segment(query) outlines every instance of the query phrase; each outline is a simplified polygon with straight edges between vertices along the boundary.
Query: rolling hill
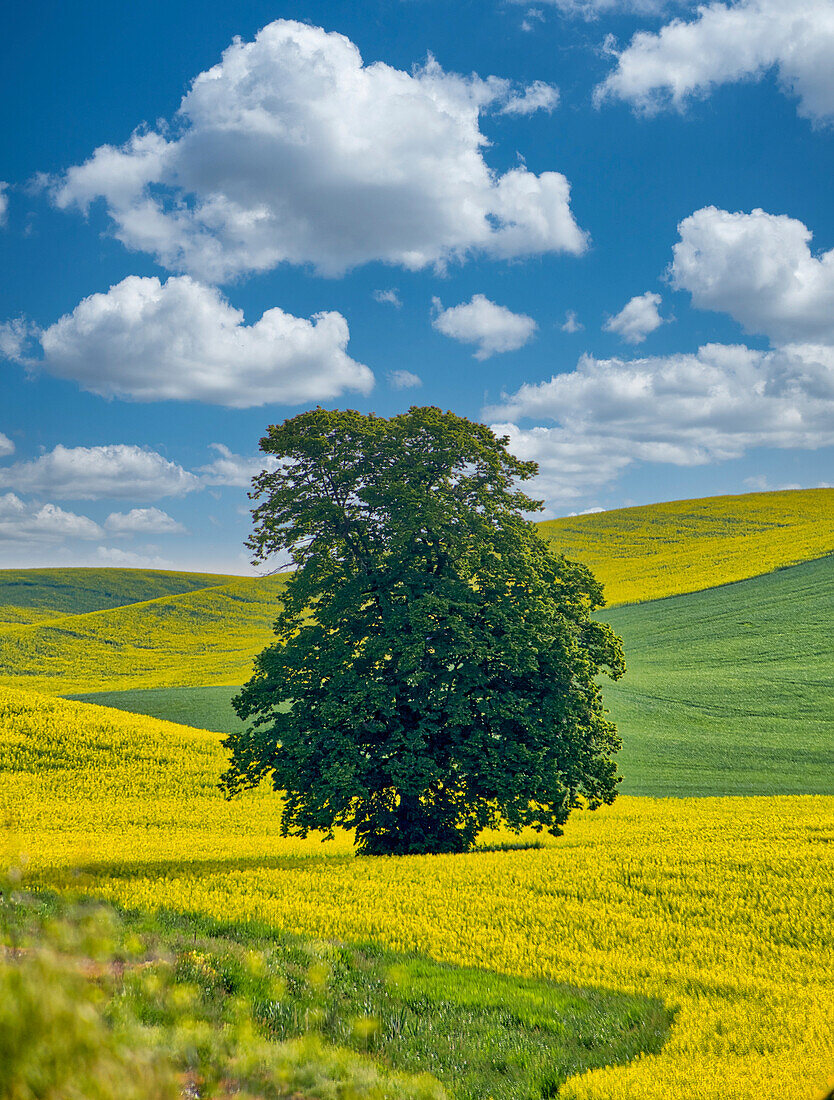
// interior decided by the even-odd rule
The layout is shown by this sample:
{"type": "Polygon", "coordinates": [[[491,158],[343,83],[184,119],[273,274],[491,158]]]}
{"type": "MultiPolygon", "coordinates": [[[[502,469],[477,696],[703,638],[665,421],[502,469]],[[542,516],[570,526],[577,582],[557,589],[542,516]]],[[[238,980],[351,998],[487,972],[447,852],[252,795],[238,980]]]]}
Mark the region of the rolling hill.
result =
{"type": "MultiPolygon", "coordinates": [[[[272,639],[271,629],[284,578],[235,578],[120,570],[0,571],[0,592],[22,592],[29,572],[35,582],[28,597],[33,613],[51,615],[47,621],[0,627],[0,682],[58,694],[71,694],[240,684],[250,677],[253,657],[272,639]],[[120,601],[154,586],[190,585],[192,589],[113,607],[53,617],[53,612],[89,601],[120,601]],[[74,574],[65,590],[60,579],[67,574],[74,574]],[[53,589],[43,576],[56,574],[53,589]]],[[[712,588],[834,552],[834,490],[820,489],[713,498],[627,509],[548,522],[540,525],[556,549],[587,562],[604,583],[611,606],[712,588]]]]}
{"type": "Polygon", "coordinates": [[[624,793],[662,795],[829,793],[834,789],[834,648],[830,637],[834,612],[834,560],[833,556],[744,581],[694,594],[606,611],[605,617],[624,638],[628,671],[622,682],[604,684],[604,697],[623,738],[620,767],[625,776],[624,793]]]}
{"type": "Polygon", "coordinates": [[[0,629],[6,624],[22,624],[42,621],[70,614],[80,614],[117,607],[231,582],[239,578],[225,575],[114,568],[50,568],[39,569],[0,570],[0,629]]]}
{"type": "Polygon", "coordinates": [[[834,489],[780,491],[679,501],[545,521],[538,526],[557,551],[586,563],[603,583],[610,607],[696,591],[770,572],[775,569],[834,553],[834,489]]]}
{"type": "MultiPolygon", "coordinates": [[[[716,589],[607,611],[604,616],[624,638],[629,673],[618,683],[603,681],[603,695],[624,740],[618,764],[624,775],[623,793],[650,796],[820,794],[834,791],[834,654],[829,633],[834,614],[834,556],[716,589]]],[[[82,696],[86,701],[220,732],[231,732],[241,725],[229,702],[237,690],[232,687],[198,687],[98,693],[82,696]]]]}
{"type": "Polygon", "coordinates": [[[104,689],[115,690],[213,684],[238,684],[249,678],[253,658],[272,638],[271,627],[285,579],[280,576],[252,579],[240,577],[231,583],[81,615],[69,615],[46,623],[6,627],[0,634],[0,682],[55,694],[70,694],[104,689]]]}

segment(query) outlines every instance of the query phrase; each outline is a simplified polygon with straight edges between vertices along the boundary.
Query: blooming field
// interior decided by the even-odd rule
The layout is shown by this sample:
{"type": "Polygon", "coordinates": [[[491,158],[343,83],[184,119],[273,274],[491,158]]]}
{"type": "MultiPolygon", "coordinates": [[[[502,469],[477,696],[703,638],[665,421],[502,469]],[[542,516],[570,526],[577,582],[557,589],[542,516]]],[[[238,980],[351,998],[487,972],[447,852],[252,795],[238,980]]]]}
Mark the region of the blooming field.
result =
{"type": "Polygon", "coordinates": [[[834,488],[757,493],[671,502],[546,521],[539,528],[556,550],[586,563],[604,584],[608,602],[612,605],[650,600],[700,590],[743,579],[834,552],[834,488]]]}
{"type": "Polygon", "coordinates": [[[442,959],[510,973],[658,995],[678,1010],[669,1040],[660,1054],[572,1079],[563,1095],[584,1100],[753,1099],[813,1100],[834,1074],[834,797],[662,800],[627,798],[596,814],[575,814],[562,838],[537,849],[381,860],[355,859],[346,835],[331,844],[279,838],[276,795],[260,789],[228,805],[213,790],[222,762],[218,736],[124,713],[0,688],[0,777],[6,860],[27,859],[27,878],[51,885],[70,885],[140,908],[168,907],[241,921],[254,920],[324,938],[375,940],[442,959]]]}

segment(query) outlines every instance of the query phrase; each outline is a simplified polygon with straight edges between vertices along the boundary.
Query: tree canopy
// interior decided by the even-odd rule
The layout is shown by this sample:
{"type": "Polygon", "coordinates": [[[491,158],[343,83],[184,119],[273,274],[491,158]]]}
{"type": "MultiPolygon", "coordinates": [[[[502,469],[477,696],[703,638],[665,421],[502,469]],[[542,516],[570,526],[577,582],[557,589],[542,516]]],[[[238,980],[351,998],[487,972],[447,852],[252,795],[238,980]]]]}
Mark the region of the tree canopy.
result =
{"type": "Polygon", "coordinates": [[[433,407],[414,408],[393,418],[316,408],[269,428],[260,449],[278,461],[253,479],[254,530],[248,544],[257,563],[287,552],[295,563],[274,628],[278,641],[258,655],[254,675],[234,701],[248,728],[225,741],[232,755],[223,783],[229,796],[267,776],[284,795],[282,834],[353,827],[359,850],[374,854],[467,850],[481,829],[503,823],[515,831],[528,826],[558,835],[572,808],[613,802],[619,780],[613,755],[620,746],[615,727],[607,718],[596,677],[603,671],[616,678],[625,670],[620,640],[591,614],[604,604],[601,587],[585,566],[555,555],[523,513],[542,508],[517,487],[537,472],[536,463],[518,460],[489,428],[433,407]]]}

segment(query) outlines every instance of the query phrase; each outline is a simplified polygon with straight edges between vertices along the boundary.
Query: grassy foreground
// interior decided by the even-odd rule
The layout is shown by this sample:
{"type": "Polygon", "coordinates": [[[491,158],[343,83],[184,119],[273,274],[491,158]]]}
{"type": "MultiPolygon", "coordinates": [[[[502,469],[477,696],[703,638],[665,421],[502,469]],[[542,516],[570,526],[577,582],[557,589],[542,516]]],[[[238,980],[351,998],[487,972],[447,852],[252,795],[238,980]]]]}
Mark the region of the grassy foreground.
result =
{"type": "Polygon", "coordinates": [[[668,1040],[658,1053],[570,1077],[559,1094],[564,1100],[666,1100],[675,1096],[707,1100],[817,1100],[834,1068],[834,797],[657,800],[628,797],[595,814],[574,814],[563,837],[536,849],[482,851],[460,856],[355,859],[348,835],[331,843],[279,837],[276,795],[260,789],[225,804],[214,786],[223,762],[217,735],[64,700],[0,688],[0,793],[6,825],[1,838],[7,860],[25,861],[27,881],[32,887],[80,890],[132,911],[173,913],[257,930],[280,929],[333,943],[374,943],[390,951],[419,954],[447,964],[661,999],[675,1014],[668,1040]]]}

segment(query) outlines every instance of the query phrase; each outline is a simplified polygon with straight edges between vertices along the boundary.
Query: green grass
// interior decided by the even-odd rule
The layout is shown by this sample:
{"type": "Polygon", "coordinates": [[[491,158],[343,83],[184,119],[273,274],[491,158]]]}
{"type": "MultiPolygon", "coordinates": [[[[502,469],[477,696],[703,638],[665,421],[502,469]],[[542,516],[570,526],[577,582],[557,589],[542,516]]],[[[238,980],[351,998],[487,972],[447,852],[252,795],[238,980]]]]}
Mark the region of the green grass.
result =
{"type": "Polygon", "coordinates": [[[557,550],[586,563],[605,585],[607,602],[612,606],[697,591],[767,573],[784,566],[822,557],[834,552],[834,488],[758,493],[671,502],[543,522],[539,528],[557,550]]]}
{"type": "Polygon", "coordinates": [[[619,766],[625,777],[623,793],[638,795],[709,795],[830,794],[834,787],[834,556],[708,591],[604,612],[604,616],[624,639],[628,672],[620,683],[603,682],[603,694],[624,740],[619,766]]]}
{"type": "Polygon", "coordinates": [[[38,569],[0,570],[0,624],[20,624],[117,607],[231,582],[239,578],[224,575],[115,568],[48,568],[38,569]]]}
{"type": "Polygon", "coordinates": [[[219,686],[207,687],[167,688],[87,693],[67,696],[81,701],[170,721],[179,724],[221,733],[231,733],[241,729],[243,725],[232,707],[231,699],[239,691],[239,687],[219,686]]]}
{"type": "Polygon", "coordinates": [[[263,1038],[278,1043],[318,1030],[327,1042],[367,1056],[381,1068],[383,1077],[392,1070],[410,1076],[428,1073],[440,1080],[457,1100],[533,1100],[554,1095],[567,1077],[594,1067],[628,1062],[641,1053],[659,1052],[668,1034],[673,1014],[654,999],[605,990],[580,988],[538,979],[524,979],[437,963],[419,956],[396,953],[374,945],[311,942],[264,927],[235,925],[162,911],[158,913],[126,912],[84,903],[79,906],[52,894],[18,896],[6,920],[6,942],[37,941],[60,920],[82,929],[87,943],[89,926],[106,930],[112,958],[125,958],[124,944],[131,944],[121,980],[111,985],[112,1017],[129,1017],[162,1032],[165,1044],[182,1066],[184,1055],[198,1077],[211,1069],[221,1078],[223,1066],[211,1065],[229,1054],[228,1032],[243,1003],[263,1038]],[[193,1034],[195,1023],[208,1025],[210,1036],[200,1040],[201,1049],[177,1051],[177,1034],[185,1023],[193,1034]],[[161,997],[158,981],[147,980],[156,967],[164,983],[161,997]]]}

